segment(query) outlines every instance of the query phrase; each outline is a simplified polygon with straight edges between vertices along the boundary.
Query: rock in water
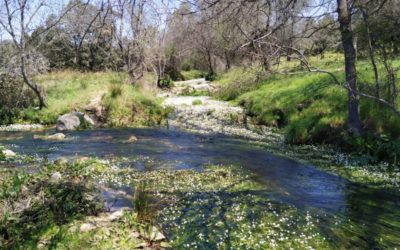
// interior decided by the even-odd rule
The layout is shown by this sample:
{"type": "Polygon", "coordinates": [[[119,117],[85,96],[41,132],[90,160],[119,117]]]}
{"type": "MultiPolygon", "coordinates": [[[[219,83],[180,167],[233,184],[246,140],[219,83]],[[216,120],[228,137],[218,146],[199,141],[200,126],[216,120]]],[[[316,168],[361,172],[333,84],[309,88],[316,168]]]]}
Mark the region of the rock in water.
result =
{"type": "Polygon", "coordinates": [[[130,136],[126,142],[128,143],[132,143],[137,141],[138,140],[136,136],[132,135],[133,136],[130,136]]]}
{"type": "Polygon", "coordinates": [[[62,133],[55,133],[57,134],[49,135],[33,135],[33,139],[50,140],[64,140],[66,136],[62,133]]]}
{"type": "Polygon", "coordinates": [[[16,155],[16,153],[11,150],[6,149],[1,152],[3,153],[5,157],[9,158],[17,156],[16,155]]]}
{"type": "Polygon", "coordinates": [[[63,115],[58,118],[56,128],[57,131],[60,131],[75,130],[81,127],[86,125],[93,126],[95,125],[94,121],[87,115],[81,112],[71,112],[73,113],[68,113],[63,115]]]}
{"type": "Polygon", "coordinates": [[[65,138],[65,134],[61,133],[57,133],[52,135],[47,136],[47,139],[50,140],[64,140],[65,138]]]}

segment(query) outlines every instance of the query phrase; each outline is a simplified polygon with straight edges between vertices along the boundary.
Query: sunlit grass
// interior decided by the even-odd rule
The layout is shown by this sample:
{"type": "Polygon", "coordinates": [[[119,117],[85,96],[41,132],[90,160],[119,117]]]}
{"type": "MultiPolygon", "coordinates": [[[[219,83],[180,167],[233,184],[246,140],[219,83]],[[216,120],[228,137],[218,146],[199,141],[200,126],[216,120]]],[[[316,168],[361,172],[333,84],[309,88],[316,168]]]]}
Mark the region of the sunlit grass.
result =
{"type": "MultiPolygon", "coordinates": [[[[347,91],[342,87],[337,85],[329,75],[321,73],[309,73],[305,68],[301,69],[298,61],[294,60],[288,62],[282,57],[279,64],[272,68],[277,71],[294,73],[296,74],[275,74],[269,75],[256,67],[236,68],[224,74],[218,82],[221,87],[216,96],[226,100],[231,100],[245,107],[248,114],[259,124],[284,128],[286,140],[291,143],[333,142],[341,143],[342,132],[346,131],[347,115],[347,91]]],[[[388,109],[362,97],[360,102],[362,121],[368,132],[373,133],[387,134],[393,138],[400,138],[400,119],[388,109]]],[[[344,79],[343,55],[330,53],[323,58],[317,57],[309,57],[310,65],[333,72],[342,83],[344,79]]],[[[374,76],[369,62],[361,60],[358,64],[358,81],[361,90],[368,93],[373,92],[374,76]]],[[[381,67],[382,82],[385,83],[385,74],[381,67]]],[[[399,65],[400,61],[395,61],[394,66],[399,65]]]]}
{"type": "MultiPolygon", "coordinates": [[[[115,72],[99,72],[85,73],[74,71],[59,71],[38,76],[36,80],[42,87],[46,95],[48,107],[39,111],[32,108],[23,111],[21,117],[22,121],[29,121],[33,123],[54,124],[60,115],[77,110],[80,111],[85,111],[85,106],[89,104],[93,99],[97,98],[101,100],[101,104],[106,108],[107,122],[108,126],[135,126],[156,124],[160,123],[163,118],[164,114],[160,104],[161,100],[156,99],[156,93],[150,88],[145,88],[140,84],[135,85],[130,84],[125,73],[115,72]]],[[[146,74],[144,81],[152,81],[152,74],[146,74]]]]}

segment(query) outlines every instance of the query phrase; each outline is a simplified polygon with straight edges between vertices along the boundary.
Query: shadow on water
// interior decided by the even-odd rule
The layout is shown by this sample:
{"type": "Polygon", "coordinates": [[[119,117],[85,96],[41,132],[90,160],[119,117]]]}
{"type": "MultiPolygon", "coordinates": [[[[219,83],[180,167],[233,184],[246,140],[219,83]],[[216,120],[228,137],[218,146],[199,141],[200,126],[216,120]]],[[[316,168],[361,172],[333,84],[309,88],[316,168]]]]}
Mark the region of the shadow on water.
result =
{"type": "MultiPolygon", "coordinates": [[[[334,175],[283,157],[278,157],[240,139],[223,136],[208,136],[163,129],[149,128],[145,129],[106,129],[71,132],[67,133],[67,139],[63,141],[49,141],[37,139],[33,139],[33,134],[25,132],[0,132],[0,143],[6,145],[14,150],[29,154],[37,154],[52,161],[60,157],[72,158],[84,156],[92,156],[112,159],[116,157],[126,157],[125,164],[141,170],[152,169],[193,169],[201,171],[203,166],[207,164],[216,164],[239,165],[249,169],[257,175],[257,181],[265,184],[265,190],[259,191],[250,191],[255,196],[261,198],[249,202],[248,206],[252,208],[266,208],[262,197],[267,197],[269,201],[295,207],[300,210],[314,209],[321,213],[330,215],[323,218],[319,224],[320,230],[326,236],[334,241],[348,240],[347,244],[337,244],[341,246],[355,246],[360,245],[371,248],[381,245],[382,241],[388,242],[387,247],[395,247],[400,241],[400,199],[398,195],[390,194],[377,190],[353,184],[344,179],[334,175]],[[139,140],[134,143],[128,143],[128,138],[134,134],[139,140]],[[342,221],[336,226],[332,227],[333,220],[342,221]]],[[[214,195],[224,201],[224,207],[229,207],[235,199],[235,193],[221,192],[214,195]]],[[[198,212],[206,218],[215,201],[210,198],[210,203],[204,205],[204,211],[198,212]]],[[[193,194],[193,199],[200,197],[206,194],[193,194]]],[[[257,213],[248,216],[257,217],[257,213]]],[[[192,204],[188,199],[188,205],[192,204]]],[[[205,230],[204,234],[210,234],[205,230]]],[[[222,214],[224,209],[220,208],[222,214]]],[[[51,133],[47,131],[41,133],[51,133]]]]}

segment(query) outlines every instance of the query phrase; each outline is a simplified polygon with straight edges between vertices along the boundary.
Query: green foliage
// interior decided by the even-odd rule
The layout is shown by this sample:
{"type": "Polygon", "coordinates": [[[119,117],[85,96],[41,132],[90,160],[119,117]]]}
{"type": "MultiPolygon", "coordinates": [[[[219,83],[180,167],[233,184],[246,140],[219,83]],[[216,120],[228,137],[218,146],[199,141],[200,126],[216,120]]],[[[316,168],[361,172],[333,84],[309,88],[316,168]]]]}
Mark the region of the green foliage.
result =
{"type": "Polygon", "coordinates": [[[383,135],[379,137],[375,137],[370,134],[362,137],[351,137],[347,139],[347,143],[348,142],[354,155],[356,155],[360,161],[364,162],[364,164],[377,163],[381,161],[385,161],[389,163],[393,167],[400,167],[400,140],[392,140],[387,137],[383,135]]]}
{"type": "Polygon", "coordinates": [[[207,73],[209,74],[205,75],[205,80],[208,81],[215,81],[219,79],[219,76],[215,73],[207,73]]]}
{"type": "MultiPolygon", "coordinates": [[[[286,141],[293,144],[313,143],[324,142],[345,145],[345,139],[347,116],[347,90],[335,84],[330,76],[326,74],[307,73],[290,75],[273,75],[269,76],[258,73],[256,69],[242,69],[238,68],[227,72],[219,81],[220,89],[215,96],[225,100],[233,100],[246,108],[247,115],[251,116],[256,123],[264,125],[282,128],[285,134],[286,141]]],[[[384,107],[373,101],[361,98],[360,104],[362,120],[367,131],[371,133],[386,134],[394,140],[400,137],[400,118],[384,107]]],[[[312,64],[324,69],[334,72],[343,62],[342,56],[337,54],[326,54],[325,58],[313,57],[309,59],[312,64]]],[[[358,63],[359,72],[358,77],[361,89],[368,92],[373,83],[373,71],[368,63],[362,61],[358,63]]],[[[285,62],[280,65],[280,70],[289,71],[297,66],[294,62],[285,62]]],[[[335,73],[339,80],[345,80],[342,71],[335,73]]]]}
{"type": "Polygon", "coordinates": [[[5,155],[2,151],[1,146],[0,148],[0,161],[5,161],[6,160],[6,156],[5,155]]]}
{"type": "Polygon", "coordinates": [[[202,103],[202,101],[198,99],[192,101],[192,105],[201,105],[202,103]]]}
{"type": "Polygon", "coordinates": [[[115,98],[121,95],[122,93],[122,88],[120,84],[113,84],[110,88],[110,92],[109,90],[111,98],[115,98]]]}
{"type": "Polygon", "coordinates": [[[206,72],[199,70],[191,69],[193,70],[182,71],[181,73],[183,77],[183,80],[189,80],[201,78],[206,78],[204,77],[208,74],[206,72]]]}
{"type": "Polygon", "coordinates": [[[6,172],[2,171],[2,180],[0,179],[1,188],[0,203],[5,210],[0,212],[0,241],[3,246],[8,249],[21,248],[35,248],[43,235],[52,228],[64,225],[75,219],[79,218],[85,215],[91,215],[97,213],[102,208],[102,204],[95,196],[93,188],[88,183],[76,183],[76,181],[72,181],[71,177],[63,173],[63,180],[59,182],[50,182],[46,177],[48,169],[46,168],[39,173],[31,174],[6,172]]]}
{"type": "Polygon", "coordinates": [[[8,75],[0,73],[0,125],[13,123],[20,114],[20,110],[32,106],[34,103],[34,97],[32,91],[28,90],[24,85],[21,79],[8,75]]]}
{"type": "Polygon", "coordinates": [[[85,73],[70,71],[60,71],[38,76],[36,79],[45,90],[47,97],[48,107],[41,110],[36,110],[32,108],[24,109],[16,119],[26,122],[49,124],[55,124],[60,115],[76,110],[83,110],[86,105],[96,98],[101,99],[101,103],[107,111],[106,115],[107,125],[112,126],[134,126],[160,124],[166,116],[168,111],[161,107],[160,100],[153,97],[153,93],[147,92],[139,88],[126,83],[124,74],[115,72],[107,72],[85,73]]]}
{"type": "Polygon", "coordinates": [[[253,117],[258,124],[262,124],[270,126],[285,127],[287,142],[296,144],[314,142],[320,142],[334,139],[341,134],[336,132],[342,129],[346,121],[346,98],[344,90],[337,86],[332,85],[331,79],[327,75],[319,74],[313,74],[311,75],[294,76],[290,77],[278,76],[270,78],[264,82],[262,87],[242,95],[238,99],[239,103],[245,107],[247,114],[253,117]]]}
{"type": "Polygon", "coordinates": [[[231,70],[225,74],[217,81],[221,85],[220,88],[215,95],[219,98],[225,100],[230,101],[228,100],[233,100],[242,94],[256,89],[262,85],[262,81],[264,78],[262,77],[263,73],[257,68],[252,68],[244,69],[240,68],[236,68],[231,70]]]}
{"type": "Polygon", "coordinates": [[[137,215],[137,221],[141,223],[149,223],[149,224],[153,223],[154,217],[154,211],[151,210],[150,197],[149,193],[147,189],[147,185],[146,181],[140,180],[135,183],[134,188],[134,198],[133,196],[134,210],[137,215]]]}
{"type": "Polygon", "coordinates": [[[158,85],[158,87],[162,88],[166,88],[168,89],[172,87],[173,87],[173,81],[171,77],[167,74],[164,78],[159,80],[158,85]]]}
{"type": "Polygon", "coordinates": [[[152,93],[143,91],[138,88],[128,84],[119,84],[118,88],[121,94],[113,97],[112,92],[103,96],[102,103],[106,111],[106,123],[108,126],[121,127],[148,126],[161,124],[165,119],[169,112],[169,110],[162,107],[161,105],[161,101],[155,98],[152,93]]]}

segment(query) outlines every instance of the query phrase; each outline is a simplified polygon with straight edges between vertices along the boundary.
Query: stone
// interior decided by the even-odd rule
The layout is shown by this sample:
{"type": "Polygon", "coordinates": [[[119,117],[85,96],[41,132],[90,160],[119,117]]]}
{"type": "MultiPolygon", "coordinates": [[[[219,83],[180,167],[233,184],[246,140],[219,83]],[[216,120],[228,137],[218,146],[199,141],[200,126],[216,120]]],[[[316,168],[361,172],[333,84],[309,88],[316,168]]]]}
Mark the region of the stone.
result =
{"type": "Polygon", "coordinates": [[[54,172],[51,176],[51,178],[50,178],[52,182],[59,182],[57,181],[61,180],[62,176],[61,173],[58,172],[54,172]]]}
{"type": "Polygon", "coordinates": [[[3,150],[2,153],[3,153],[5,157],[10,158],[15,157],[16,155],[16,153],[11,150],[7,149],[3,150]]]}
{"type": "Polygon", "coordinates": [[[47,136],[47,139],[50,140],[64,140],[66,136],[64,135],[66,134],[61,133],[57,133],[52,135],[47,136]]]}
{"type": "Polygon", "coordinates": [[[152,227],[151,237],[150,237],[152,241],[161,241],[166,239],[166,238],[156,227],[152,227]]]}
{"type": "Polygon", "coordinates": [[[80,232],[82,233],[87,232],[96,228],[95,227],[93,224],[89,223],[84,223],[82,224],[81,224],[80,228],[80,232]]]}
{"type": "Polygon", "coordinates": [[[62,157],[59,158],[54,161],[54,164],[59,165],[64,165],[68,163],[68,160],[66,158],[62,157]]]}
{"type": "Polygon", "coordinates": [[[56,128],[57,131],[62,131],[75,130],[84,125],[85,124],[81,124],[81,122],[85,122],[87,125],[94,126],[95,124],[93,120],[87,115],[85,113],[79,112],[71,112],[73,113],[68,113],[63,115],[58,118],[56,128]]]}
{"type": "Polygon", "coordinates": [[[119,210],[117,211],[116,211],[112,213],[108,216],[109,221],[114,221],[122,217],[124,212],[123,210],[119,210]]]}
{"type": "Polygon", "coordinates": [[[138,140],[136,136],[132,135],[131,135],[126,142],[128,143],[132,143],[137,141],[138,140]]]}

